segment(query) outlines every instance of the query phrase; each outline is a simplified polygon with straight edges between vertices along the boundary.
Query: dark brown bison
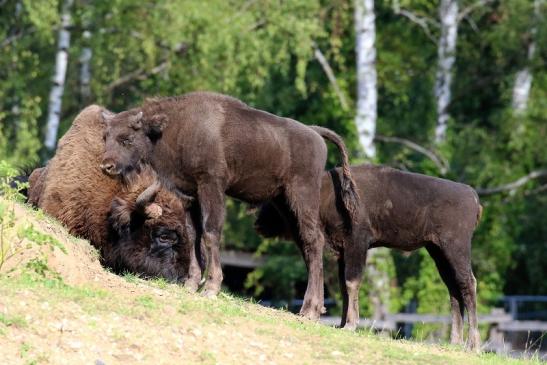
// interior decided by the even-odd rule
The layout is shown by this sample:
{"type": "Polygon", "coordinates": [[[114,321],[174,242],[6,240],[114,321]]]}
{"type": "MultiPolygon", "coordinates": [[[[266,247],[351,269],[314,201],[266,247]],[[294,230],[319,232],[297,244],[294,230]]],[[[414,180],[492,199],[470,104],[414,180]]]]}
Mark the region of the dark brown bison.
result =
{"type": "Polygon", "coordinates": [[[197,195],[201,211],[203,242],[210,258],[207,280],[204,289],[204,295],[217,295],[223,277],[220,265],[219,241],[225,217],[225,194],[250,203],[258,203],[272,199],[283,199],[295,214],[299,233],[296,240],[303,254],[308,270],[308,286],[300,314],[316,320],[323,308],[323,279],[322,256],[324,240],[318,225],[320,184],[327,156],[327,149],[322,136],[335,142],[343,154],[345,171],[342,181],[342,199],[350,211],[355,209],[357,197],[348,167],[347,154],[342,140],[335,133],[320,127],[313,129],[294,120],[280,117],[250,107],[239,100],[220,94],[205,92],[194,92],[182,96],[147,100],[141,107],[113,115],[105,114],[106,130],[106,150],[102,164],[104,172],[111,175],[124,175],[142,164],[149,164],[162,176],[183,191],[197,195]]]}
{"type": "Polygon", "coordinates": [[[99,167],[104,151],[102,113],[104,109],[98,106],[89,106],[78,115],[69,130],[60,141],[56,154],[45,168],[36,169],[29,178],[29,202],[56,218],[68,228],[71,233],[89,240],[100,251],[102,262],[118,272],[128,271],[146,276],[161,276],[171,281],[185,282],[190,275],[201,277],[201,271],[195,260],[194,246],[196,239],[190,208],[190,200],[172,191],[162,184],[154,171],[149,168],[142,169],[138,174],[129,174],[123,182],[105,176],[99,167]]]}
{"type": "MultiPolygon", "coordinates": [[[[358,187],[361,203],[353,225],[348,219],[345,209],[341,209],[342,205],[340,194],[340,169],[332,170],[323,176],[320,205],[320,220],[326,240],[338,255],[339,277],[343,300],[343,313],[341,326],[354,330],[358,322],[358,293],[368,249],[381,246],[410,251],[425,247],[435,262],[442,278],[449,290],[452,310],[452,323],[451,342],[460,344],[463,340],[463,316],[465,307],[469,317],[469,343],[472,348],[479,349],[480,342],[476,312],[476,283],[471,266],[471,239],[481,214],[482,209],[475,191],[466,185],[442,179],[380,166],[364,165],[350,168],[358,187]]],[[[281,237],[293,239],[295,220],[290,211],[275,202],[263,204],[259,212],[255,228],[266,237],[281,237]]]]}

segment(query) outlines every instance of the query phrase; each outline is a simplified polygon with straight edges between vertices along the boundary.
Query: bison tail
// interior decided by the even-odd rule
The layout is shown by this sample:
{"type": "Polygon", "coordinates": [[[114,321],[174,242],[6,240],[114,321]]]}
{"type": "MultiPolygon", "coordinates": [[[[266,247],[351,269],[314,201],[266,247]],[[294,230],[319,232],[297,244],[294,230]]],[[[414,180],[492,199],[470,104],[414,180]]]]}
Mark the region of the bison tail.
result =
{"type": "Polygon", "coordinates": [[[310,126],[316,133],[335,144],[339,150],[342,156],[342,177],[340,187],[341,191],[340,192],[343,204],[352,222],[355,222],[355,218],[359,204],[359,196],[357,192],[356,184],[351,173],[347,148],[341,137],[337,134],[329,129],[318,126],[310,126]]]}

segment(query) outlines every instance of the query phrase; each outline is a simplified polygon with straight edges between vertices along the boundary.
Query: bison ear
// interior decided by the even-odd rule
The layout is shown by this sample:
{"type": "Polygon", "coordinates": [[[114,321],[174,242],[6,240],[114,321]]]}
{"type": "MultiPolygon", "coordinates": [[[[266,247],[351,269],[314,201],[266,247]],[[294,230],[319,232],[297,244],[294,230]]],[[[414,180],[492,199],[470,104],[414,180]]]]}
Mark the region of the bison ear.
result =
{"type": "Polygon", "coordinates": [[[142,124],[143,112],[141,111],[138,113],[130,117],[129,122],[130,127],[134,129],[134,130],[138,130],[142,128],[142,124]]]}
{"type": "Polygon", "coordinates": [[[108,110],[103,108],[101,111],[101,119],[104,124],[105,124],[111,120],[113,118],[115,114],[108,110]]]}
{"type": "Polygon", "coordinates": [[[109,222],[112,227],[118,234],[123,235],[129,231],[131,219],[131,208],[128,202],[117,197],[112,201],[109,222]]]}
{"type": "Polygon", "coordinates": [[[167,125],[167,121],[168,121],[167,115],[160,113],[161,114],[156,114],[151,117],[149,121],[148,129],[148,133],[149,135],[152,139],[156,139],[160,137],[162,135],[163,131],[167,125]]]}
{"type": "Polygon", "coordinates": [[[146,207],[144,211],[147,217],[151,219],[159,219],[162,215],[163,211],[160,205],[159,205],[155,203],[151,203],[146,207]]]}

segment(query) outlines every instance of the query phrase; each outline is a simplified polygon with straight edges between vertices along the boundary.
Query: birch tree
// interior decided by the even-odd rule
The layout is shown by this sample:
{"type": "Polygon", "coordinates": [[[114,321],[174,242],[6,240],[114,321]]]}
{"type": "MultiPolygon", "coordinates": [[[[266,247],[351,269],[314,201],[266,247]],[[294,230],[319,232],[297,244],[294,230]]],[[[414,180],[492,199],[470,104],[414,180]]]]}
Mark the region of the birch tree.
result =
{"type": "Polygon", "coordinates": [[[438,63],[434,91],[436,97],[437,109],[437,119],[435,131],[435,143],[443,143],[446,137],[447,125],[450,116],[448,110],[451,98],[452,69],[455,61],[458,24],[458,0],[441,0],[439,8],[440,28],[440,35],[438,43],[438,63]]]}
{"type": "Polygon", "coordinates": [[[374,5],[374,0],[356,0],[354,17],[356,36],[357,74],[357,108],[355,121],[357,128],[359,137],[359,141],[367,157],[371,159],[375,158],[376,154],[376,150],[374,144],[374,137],[376,128],[377,110],[377,87],[376,54],[375,41],[376,35],[374,5]]]}
{"type": "MultiPolygon", "coordinates": [[[[377,81],[375,37],[376,39],[374,0],[356,0],[354,18],[356,37],[357,94],[357,108],[355,122],[357,127],[360,144],[365,152],[365,156],[373,160],[376,156],[376,149],[374,143],[377,115],[377,81]]],[[[368,252],[368,263],[365,270],[365,277],[369,300],[372,305],[372,319],[379,320],[384,318],[387,313],[389,300],[390,282],[387,271],[387,266],[391,261],[390,252],[385,248],[377,248],[368,252]]]]}
{"type": "Polygon", "coordinates": [[[57,49],[52,87],[50,91],[49,99],[48,114],[44,144],[48,151],[53,151],[56,145],[58,131],[62,104],[62,99],[64,92],[65,81],[68,62],[68,49],[70,45],[70,37],[71,13],[73,0],[64,0],[61,13],[61,28],[59,28],[57,49]]]}
{"type": "MultiPolygon", "coordinates": [[[[92,50],[90,46],[90,43],[92,35],[90,31],[90,20],[86,18],[82,22],[82,23],[84,29],[82,35],[82,47],[79,59],[80,65],[80,75],[79,79],[80,83],[80,94],[81,100],[85,105],[90,99],[91,93],[90,88],[91,74],[91,70],[90,65],[92,57],[92,50]]],[[[81,4],[84,6],[88,6],[88,1],[85,1],[81,4]]]]}
{"type": "MultiPolygon", "coordinates": [[[[527,65],[516,74],[512,95],[512,106],[516,114],[521,114],[526,111],[533,78],[529,65],[527,65]]],[[[536,52],[537,44],[537,25],[540,15],[540,10],[543,0],[534,0],[534,17],[533,21],[534,23],[531,30],[530,39],[527,52],[527,60],[529,64],[532,61],[536,52]]]]}

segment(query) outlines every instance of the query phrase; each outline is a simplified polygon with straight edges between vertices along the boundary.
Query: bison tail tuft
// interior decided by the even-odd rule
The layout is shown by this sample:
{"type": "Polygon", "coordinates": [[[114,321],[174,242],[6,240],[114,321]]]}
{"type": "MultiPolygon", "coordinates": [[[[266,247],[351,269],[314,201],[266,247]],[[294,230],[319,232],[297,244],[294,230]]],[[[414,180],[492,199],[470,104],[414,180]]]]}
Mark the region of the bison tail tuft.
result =
{"type": "Polygon", "coordinates": [[[324,138],[330,141],[336,145],[340,152],[342,157],[342,178],[339,185],[341,198],[345,209],[352,223],[356,221],[356,216],[358,209],[360,200],[356,185],[351,173],[350,168],[348,153],[347,149],[343,140],[339,135],[329,129],[318,126],[310,126],[314,131],[324,138]]]}

